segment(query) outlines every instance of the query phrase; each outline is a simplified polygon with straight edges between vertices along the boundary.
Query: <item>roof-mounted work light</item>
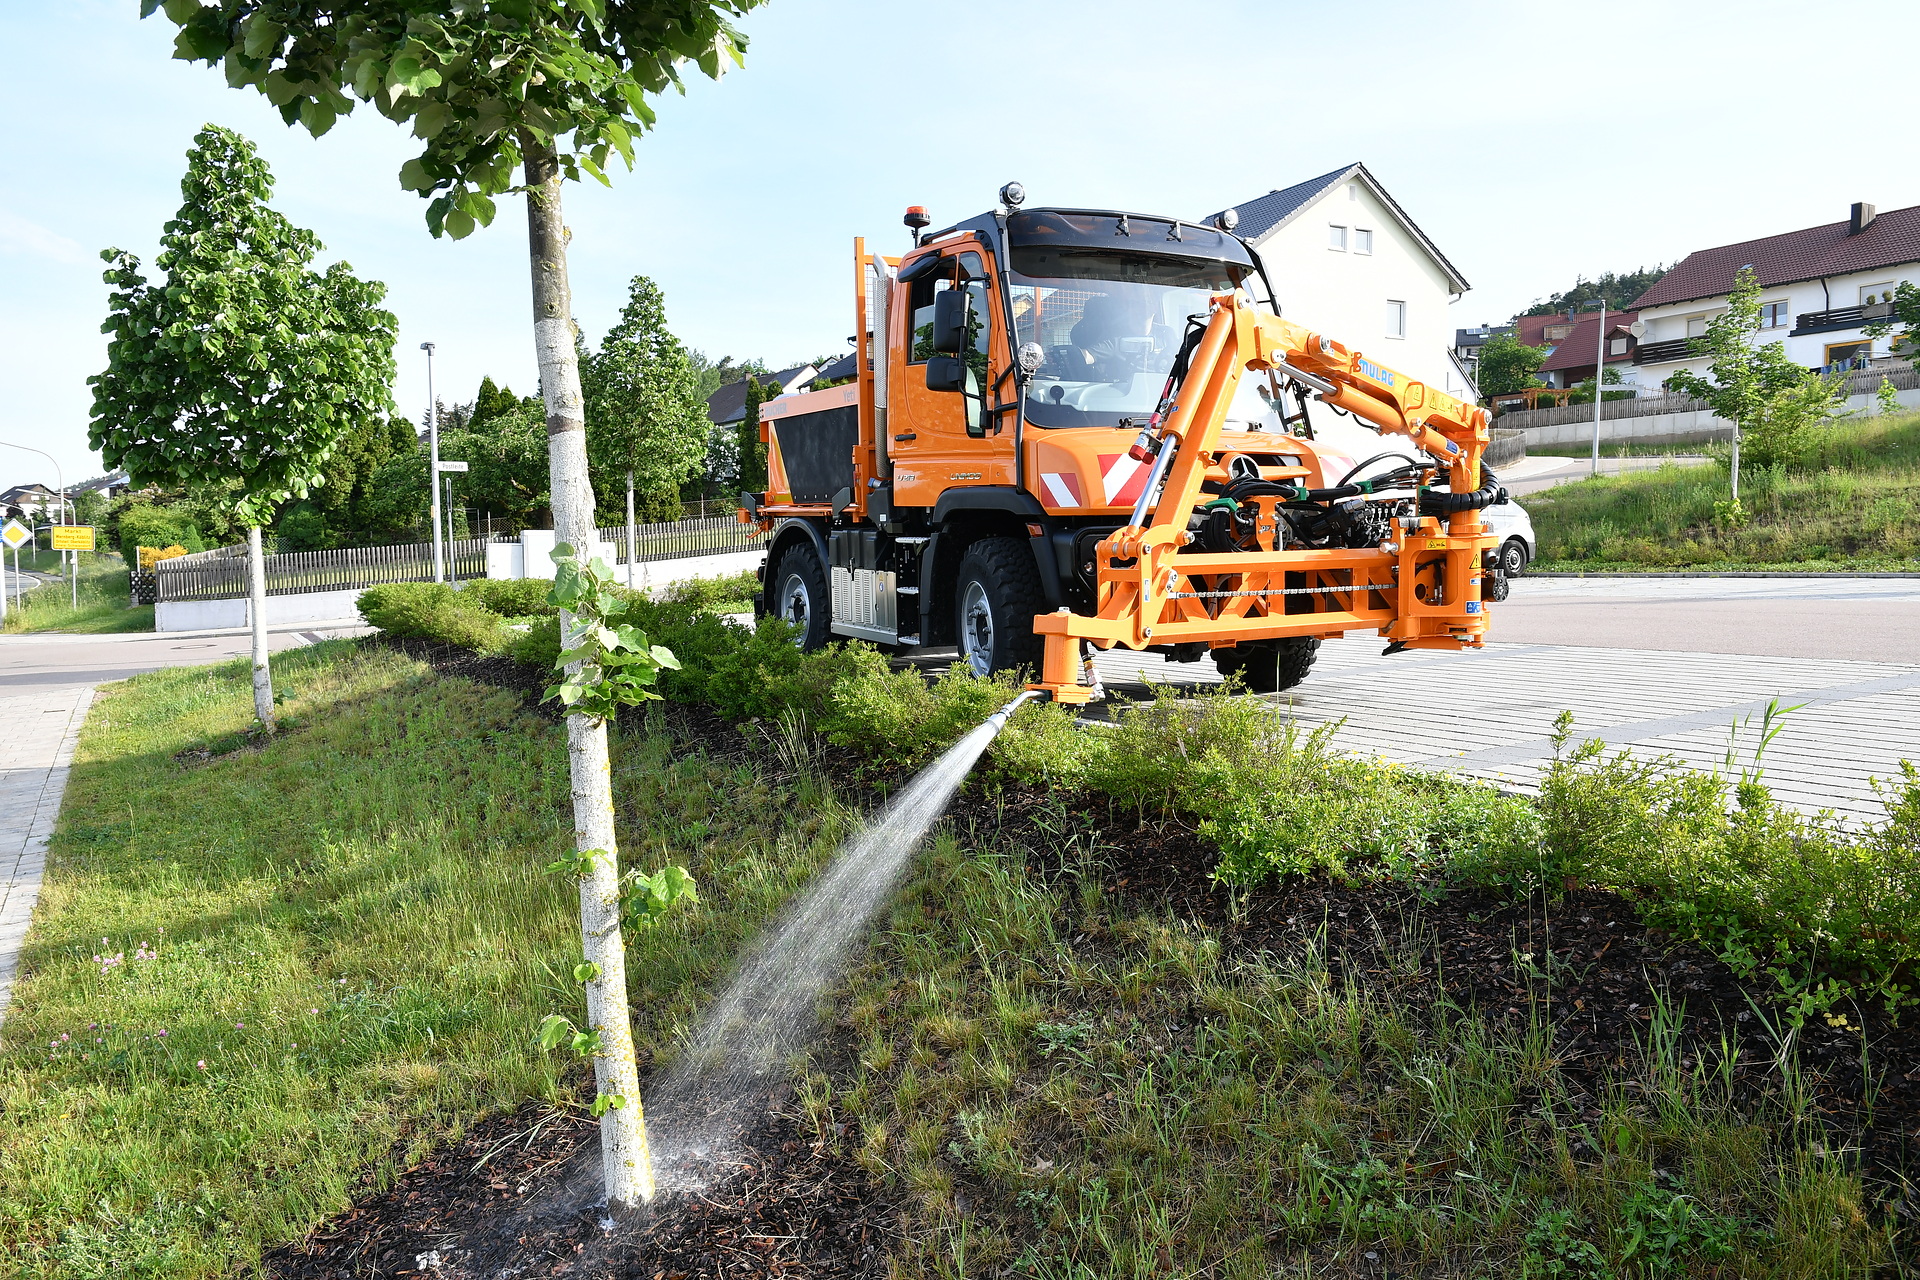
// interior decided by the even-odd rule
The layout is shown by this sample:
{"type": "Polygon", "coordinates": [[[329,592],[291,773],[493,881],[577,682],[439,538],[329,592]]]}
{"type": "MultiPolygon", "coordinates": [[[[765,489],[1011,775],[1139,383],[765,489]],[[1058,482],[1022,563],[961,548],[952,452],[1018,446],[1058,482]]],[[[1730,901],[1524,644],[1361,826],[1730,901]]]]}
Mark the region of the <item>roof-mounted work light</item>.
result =
{"type": "Polygon", "coordinates": [[[1023,204],[1026,197],[1024,186],[1015,180],[1004,185],[999,192],[999,196],[1001,203],[1010,209],[1018,207],[1023,204]]]}

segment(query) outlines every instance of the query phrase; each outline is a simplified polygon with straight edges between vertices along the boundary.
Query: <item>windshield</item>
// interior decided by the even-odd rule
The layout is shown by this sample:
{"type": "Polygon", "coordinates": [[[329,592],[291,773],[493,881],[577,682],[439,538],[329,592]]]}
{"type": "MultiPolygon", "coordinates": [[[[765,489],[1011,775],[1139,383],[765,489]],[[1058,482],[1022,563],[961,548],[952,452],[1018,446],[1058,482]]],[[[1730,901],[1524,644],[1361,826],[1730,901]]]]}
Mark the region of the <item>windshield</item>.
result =
{"type": "Polygon", "coordinates": [[[1046,246],[1015,246],[1009,281],[1016,349],[1030,342],[1040,345],[1046,359],[1026,386],[1026,421],[1041,427],[1114,426],[1121,417],[1146,418],[1155,408],[1191,316],[1207,314],[1209,296],[1237,288],[1249,271],[1243,264],[1133,252],[1046,246]]]}

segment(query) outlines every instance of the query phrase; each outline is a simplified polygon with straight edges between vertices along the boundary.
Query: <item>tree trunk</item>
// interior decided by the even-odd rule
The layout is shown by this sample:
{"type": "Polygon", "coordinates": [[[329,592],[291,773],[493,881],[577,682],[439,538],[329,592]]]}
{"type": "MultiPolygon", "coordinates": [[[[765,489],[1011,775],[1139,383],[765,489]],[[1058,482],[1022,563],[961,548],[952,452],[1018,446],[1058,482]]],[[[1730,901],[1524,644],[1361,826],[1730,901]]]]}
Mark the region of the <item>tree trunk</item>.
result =
{"type": "Polygon", "coordinates": [[[252,644],[252,677],[256,715],[261,727],[270,734],[275,729],[273,692],[270,672],[265,618],[266,590],[261,529],[257,526],[250,526],[248,532],[248,552],[250,587],[250,604],[249,609],[252,644]]]}
{"type": "Polygon", "coordinates": [[[1739,503],[1740,461],[1739,454],[1741,430],[1740,426],[1736,423],[1732,439],[1730,477],[1731,475],[1731,498],[1734,503],[1739,503]]]}
{"type": "Polygon", "coordinates": [[[635,587],[635,577],[637,565],[636,545],[634,481],[633,472],[629,469],[626,473],[626,546],[628,570],[627,577],[627,584],[630,589],[635,587]]]}
{"type": "MultiPolygon", "coordinates": [[[[597,1094],[625,1100],[601,1116],[600,1131],[606,1191],[610,1209],[629,1209],[654,1196],[654,1180],[639,1087],[627,992],[607,731],[603,721],[573,713],[566,718],[576,851],[602,850],[579,885],[584,960],[598,967],[597,975],[585,984],[589,1024],[600,1033],[601,1052],[594,1059],[597,1094]]],[[[522,134],[526,171],[535,343],[549,434],[550,488],[556,540],[587,556],[597,540],[585,439],[584,414],[571,311],[559,177],[550,146],[522,134]]],[[[562,613],[562,632],[574,626],[572,617],[562,613]]]]}

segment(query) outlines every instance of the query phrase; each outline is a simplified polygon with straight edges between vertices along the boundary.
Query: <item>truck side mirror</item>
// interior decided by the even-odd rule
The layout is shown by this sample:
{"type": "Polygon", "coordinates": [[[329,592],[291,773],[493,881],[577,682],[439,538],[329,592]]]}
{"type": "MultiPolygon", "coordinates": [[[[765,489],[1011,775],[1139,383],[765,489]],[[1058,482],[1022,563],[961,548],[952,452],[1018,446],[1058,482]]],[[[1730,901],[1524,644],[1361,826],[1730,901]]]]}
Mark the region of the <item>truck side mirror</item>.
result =
{"type": "Polygon", "coordinates": [[[953,288],[935,295],[931,339],[933,350],[940,353],[956,354],[963,350],[966,340],[969,296],[965,289],[953,288]]]}
{"type": "MultiPolygon", "coordinates": [[[[963,388],[964,367],[960,359],[953,355],[934,355],[926,363],[925,382],[928,391],[959,391],[963,388]]],[[[942,294],[943,298],[949,296],[961,296],[942,294]]]]}

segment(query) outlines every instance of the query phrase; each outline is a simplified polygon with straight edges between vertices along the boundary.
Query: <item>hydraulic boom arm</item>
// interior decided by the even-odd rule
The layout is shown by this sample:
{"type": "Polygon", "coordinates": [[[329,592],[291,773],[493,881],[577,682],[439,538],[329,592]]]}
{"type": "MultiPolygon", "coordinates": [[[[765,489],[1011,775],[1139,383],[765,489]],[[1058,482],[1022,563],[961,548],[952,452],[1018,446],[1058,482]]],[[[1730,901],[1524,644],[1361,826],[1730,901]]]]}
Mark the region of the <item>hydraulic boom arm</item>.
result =
{"type": "Polygon", "coordinates": [[[1046,645],[1040,687],[1066,703],[1089,700],[1082,640],[1096,647],[1206,643],[1216,649],[1376,626],[1396,649],[1478,647],[1488,625],[1481,598],[1482,560],[1495,541],[1478,512],[1501,495],[1482,468],[1489,416],[1287,319],[1257,311],[1240,294],[1215,296],[1205,328],[1191,335],[1169,381],[1168,394],[1132,452],[1153,467],[1130,523],[1100,543],[1096,555],[1098,614],[1060,612],[1035,618],[1046,645]],[[1394,485],[1414,494],[1390,503],[1376,497],[1378,540],[1307,547],[1288,536],[1292,522],[1375,491],[1367,480],[1317,489],[1264,481],[1236,488],[1224,460],[1247,445],[1223,439],[1223,429],[1241,379],[1250,374],[1269,380],[1277,404],[1283,383],[1408,441],[1425,456],[1394,485]],[[1192,546],[1201,503],[1236,506],[1253,539],[1226,550],[1192,546]]]}

